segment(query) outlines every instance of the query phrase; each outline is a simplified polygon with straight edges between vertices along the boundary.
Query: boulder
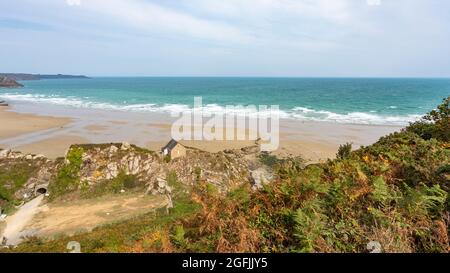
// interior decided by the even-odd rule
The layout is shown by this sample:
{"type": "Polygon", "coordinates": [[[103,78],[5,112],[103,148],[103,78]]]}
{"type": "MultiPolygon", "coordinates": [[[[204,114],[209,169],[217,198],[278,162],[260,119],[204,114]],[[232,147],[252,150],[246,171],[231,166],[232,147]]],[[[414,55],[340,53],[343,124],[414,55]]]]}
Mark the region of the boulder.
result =
{"type": "Polygon", "coordinates": [[[118,152],[119,149],[115,146],[113,145],[109,148],[108,155],[110,157],[111,157],[118,152]]]}
{"type": "Polygon", "coordinates": [[[44,155],[40,154],[36,155],[35,156],[34,154],[33,159],[43,159],[46,157],[44,155]]]}
{"type": "MultiPolygon", "coordinates": [[[[13,79],[3,75],[0,75],[0,87],[13,88],[19,87],[23,87],[24,86],[13,79]]],[[[5,105],[0,105],[0,106],[4,106],[5,105]]]]}
{"type": "Polygon", "coordinates": [[[10,152],[10,150],[6,150],[8,149],[4,150],[0,150],[0,158],[7,158],[10,152]]]}
{"type": "Polygon", "coordinates": [[[125,151],[130,149],[131,148],[131,144],[127,142],[123,142],[121,146],[121,150],[125,151]]]}
{"type": "Polygon", "coordinates": [[[106,179],[108,180],[113,179],[117,177],[119,173],[119,169],[117,164],[116,162],[112,162],[107,165],[106,179]]]}
{"type": "Polygon", "coordinates": [[[253,180],[253,189],[258,190],[263,189],[263,186],[268,184],[269,183],[273,180],[273,175],[268,171],[264,168],[260,168],[251,172],[251,176],[253,180]]]}

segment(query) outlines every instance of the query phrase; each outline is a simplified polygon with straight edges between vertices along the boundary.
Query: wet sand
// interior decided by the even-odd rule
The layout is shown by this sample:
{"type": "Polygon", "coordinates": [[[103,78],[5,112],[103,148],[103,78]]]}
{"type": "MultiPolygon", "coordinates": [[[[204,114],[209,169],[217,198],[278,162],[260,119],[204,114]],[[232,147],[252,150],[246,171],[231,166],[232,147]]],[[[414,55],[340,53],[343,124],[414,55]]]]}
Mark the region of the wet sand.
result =
{"type": "Polygon", "coordinates": [[[60,118],[45,116],[40,116],[32,114],[21,114],[14,112],[12,112],[10,107],[6,107],[0,106],[0,139],[10,138],[24,134],[53,128],[59,128],[65,126],[71,122],[71,118],[60,118]]]}
{"type": "MultiPolygon", "coordinates": [[[[0,148],[10,148],[28,153],[42,154],[52,158],[63,156],[71,144],[124,142],[124,141],[154,150],[160,150],[171,138],[171,125],[174,120],[169,114],[157,113],[136,113],[88,109],[77,109],[59,108],[55,106],[40,108],[39,113],[43,112],[44,116],[29,114],[38,111],[37,106],[29,105],[24,106],[14,105],[12,110],[21,112],[21,114],[0,109],[0,123],[9,125],[0,129],[0,148]]],[[[369,145],[377,141],[380,137],[401,129],[400,126],[363,125],[322,122],[287,120],[281,120],[279,133],[280,139],[279,148],[272,153],[281,156],[301,156],[313,163],[335,157],[339,145],[349,142],[354,144],[354,148],[364,145],[369,145]]],[[[211,152],[217,152],[227,149],[236,149],[252,145],[254,141],[181,141],[184,145],[211,152]]]]}
{"type": "Polygon", "coordinates": [[[86,139],[78,136],[66,135],[62,135],[60,136],[52,137],[41,141],[33,142],[29,144],[24,145],[15,147],[14,149],[22,152],[28,154],[42,154],[51,159],[54,159],[65,155],[69,147],[73,144],[86,144],[90,142],[86,139]]]}

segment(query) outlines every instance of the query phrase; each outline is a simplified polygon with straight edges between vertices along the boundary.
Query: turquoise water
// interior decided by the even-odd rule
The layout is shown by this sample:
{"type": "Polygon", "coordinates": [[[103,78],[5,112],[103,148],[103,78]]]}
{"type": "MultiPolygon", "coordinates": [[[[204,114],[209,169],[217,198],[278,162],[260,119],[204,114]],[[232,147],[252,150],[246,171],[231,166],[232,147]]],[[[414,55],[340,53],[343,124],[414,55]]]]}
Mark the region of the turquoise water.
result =
{"type": "Polygon", "coordinates": [[[108,109],[142,112],[175,112],[192,107],[195,96],[201,96],[206,109],[212,111],[222,111],[226,105],[279,105],[281,117],[304,120],[332,121],[346,123],[375,124],[394,124],[403,125],[431,110],[450,94],[450,79],[412,79],[314,78],[95,78],[87,80],[74,79],[58,80],[24,81],[25,88],[19,89],[0,89],[0,99],[31,103],[54,104],[70,107],[108,109]]]}

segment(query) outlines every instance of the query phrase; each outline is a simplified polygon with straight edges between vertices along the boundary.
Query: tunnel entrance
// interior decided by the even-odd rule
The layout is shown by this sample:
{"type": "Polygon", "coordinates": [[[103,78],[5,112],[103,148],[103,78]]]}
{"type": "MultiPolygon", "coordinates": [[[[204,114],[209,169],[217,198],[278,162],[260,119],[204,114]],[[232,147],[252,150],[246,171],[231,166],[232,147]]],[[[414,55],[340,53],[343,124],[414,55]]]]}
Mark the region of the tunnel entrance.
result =
{"type": "Polygon", "coordinates": [[[40,195],[45,194],[47,193],[47,189],[45,188],[38,188],[36,191],[36,195],[40,195]]]}

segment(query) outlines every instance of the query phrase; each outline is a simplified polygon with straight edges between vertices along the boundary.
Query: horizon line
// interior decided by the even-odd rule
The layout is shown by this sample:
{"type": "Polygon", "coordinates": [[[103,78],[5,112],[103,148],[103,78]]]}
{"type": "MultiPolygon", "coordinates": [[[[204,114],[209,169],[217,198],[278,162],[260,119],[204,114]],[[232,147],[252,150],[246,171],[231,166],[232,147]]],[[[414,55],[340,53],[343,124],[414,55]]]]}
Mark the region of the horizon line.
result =
{"type": "Polygon", "coordinates": [[[340,79],[338,78],[347,79],[351,78],[372,79],[450,79],[450,75],[448,76],[349,76],[351,75],[345,76],[287,76],[279,75],[281,76],[259,75],[194,75],[97,75],[93,75],[78,73],[38,73],[16,72],[1,72],[0,74],[19,74],[42,75],[54,75],[77,76],[83,76],[91,78],[155,78],[317,78],[340,79]]]}

